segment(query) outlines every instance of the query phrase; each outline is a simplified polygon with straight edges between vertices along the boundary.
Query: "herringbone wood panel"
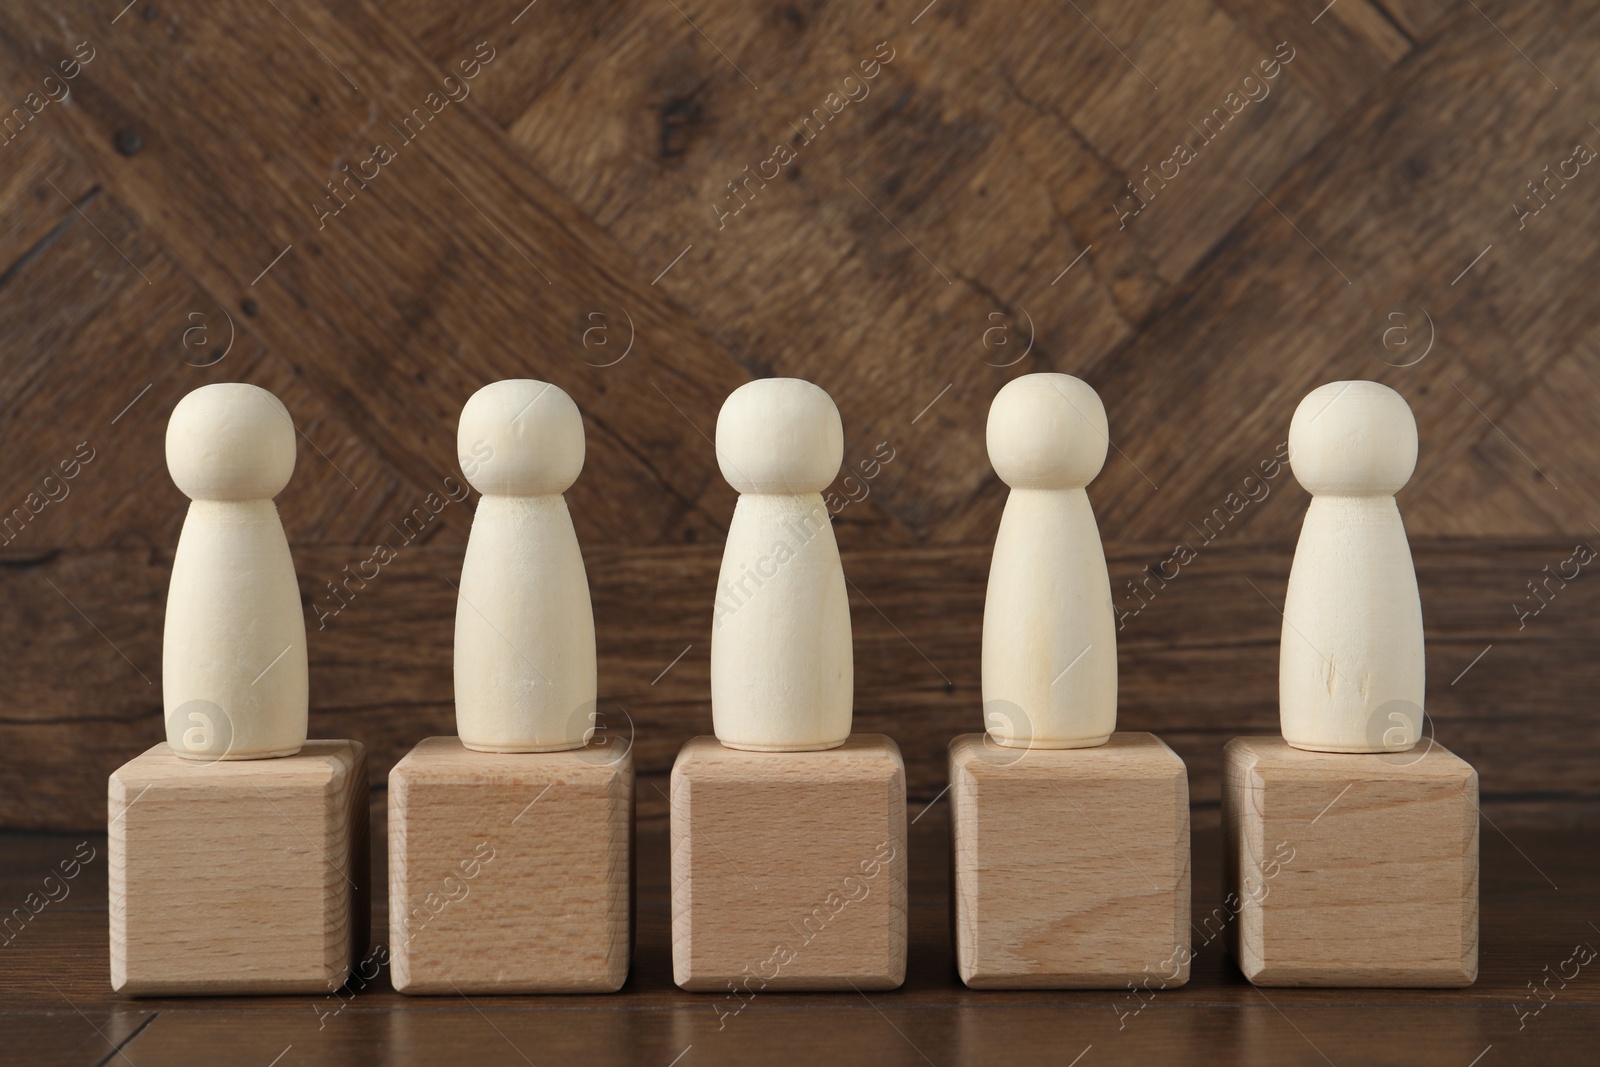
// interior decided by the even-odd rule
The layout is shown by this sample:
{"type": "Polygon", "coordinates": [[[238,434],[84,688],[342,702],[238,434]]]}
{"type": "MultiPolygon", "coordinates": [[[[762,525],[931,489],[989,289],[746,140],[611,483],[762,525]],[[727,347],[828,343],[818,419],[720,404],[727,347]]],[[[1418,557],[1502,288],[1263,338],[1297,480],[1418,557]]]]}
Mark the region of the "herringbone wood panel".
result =
{"type": "Polygon", "coordinates": [[[638,738],[642,815],[662,812],[655,789],[683,739],[706,730],[712,585],[732,501],[707,439],[724,395],[751,376],[802,375],[830,390],[847,428],[836,529],[853,587],[858,726],[902,740],[915,804],[942,789],[947,738],[980,725],[978,640],[987,557],[1004,496],[982,448],[987,403],[1010,376],[1049,368],[1084,376],[1105,398],[1116,449],[1093,487],[1121,611],[1121,724],[1166,736],[1190,765],[1196,802],[1214,802],[1223,741],[1275,728],[1277,614],[1305,496],[1288,475],[1245,480],[1278,450],[1297,399],[1325,379],[1370,376],[1399,388],[1418,412],[1423,454],[1401,504],[1417,553],[1429,642],[1430,712],[1440,739],[1479,767],[1487,805],[1593,804],[1594,602],[1587,579],[1548,580],[1600,522],[1600,448],[1590,436],[1600,346],[1600,175],[1573,161],[1577,145],[1600,146],[1600,12],[1592,5],[1173,0],[1143,5],[857,4],[545,0],[534,5],[141,3],[130,6],[19,0],[0,9],[0,85],[12,110],[0,138],[0,399],[4,413],[0,627],[9,681],[0,721],[0,825],[66,828],[103,824],[105,774],[160,735],[160,635],[167,575],[184,505],[161,460],[165,419],[184,392],[214,380],[250,380],[281,395],[303,434],[296,477],[280,499],[311,627],[313,735],[358,738],[373,747],[375,782],[418,737],[451,732],[450,621],[471,504],[448,500],[457,413],[470,392],[495,377],[540,376],[571,392],[585,414],[590,458],[569,498],[595,591],[603,705],[638,738]],[[329,589],[382,543],[399,555],[342,606],[329,589]],[[863,480],[859,466],[885,443],[894,458],[863,480]],[[1196,551],[1175,579],[1168,561],[1179,542],[1196,551]],[[45,482],[77,455],[75,478],[45,482]],[[64,84],[60,62],[88,57],[64,84]]]}

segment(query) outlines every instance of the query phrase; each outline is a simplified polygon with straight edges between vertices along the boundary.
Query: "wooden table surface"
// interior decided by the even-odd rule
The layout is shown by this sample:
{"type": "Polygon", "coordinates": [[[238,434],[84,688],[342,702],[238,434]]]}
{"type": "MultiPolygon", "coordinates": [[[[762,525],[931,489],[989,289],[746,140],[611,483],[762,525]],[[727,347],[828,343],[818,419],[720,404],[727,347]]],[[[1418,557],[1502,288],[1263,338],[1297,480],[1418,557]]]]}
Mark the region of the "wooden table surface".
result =
{"type": "MultiPolygon", "coordinates": [[[[1245,983],[1205,918],[1220,904],[1220,830],[1215,808],[1197,810],[1193,837],[1195,960],[1189,985],[1136,998],[1129,991],[972,992],[955,977],[949,934],[947,808],[943,801],[912,816],[910,949],[907,984],[896,992],[861,994],[757,994],[744,1005],[717,995],[684,993],[671,983],[666,826],[658,819],[640,823],[636,949],[629,983],[615,996],[403,998],[388,987],[386,972],[337,996],[134,1000],[109,991],[104,838],[87,838],[95,853],[65,899],[49,905],[0,952],[0,1059],[10,1064],[235,1064],[262,1067],[336,1063],[516,1065],[631,1063],[659,1067],[730,1063],[1006,1064],[1039,1063],[1093,1065],[1114,1063],[1498,1065],[1591,1063],[1600,1016],[1600,961],[1573,963],[1575,946],[1600,946],[1600,857],[1592,831],[1533,824],[1483,824],[1481,960],[1478,983],[1461,990],[1259,990],[1245,983]]],[[[0,834],[0,900],[19,900],[86,839],[81,835],[0,834]]],[[[386,911],[380,899],[374,913],[374,946],[386,935],[386,911]]],[[[375,870],[383,870],[383,834],[375,833],[375,870]]],[[[1381,909],[1363,921],[1382,924],[1381,909]]]]}

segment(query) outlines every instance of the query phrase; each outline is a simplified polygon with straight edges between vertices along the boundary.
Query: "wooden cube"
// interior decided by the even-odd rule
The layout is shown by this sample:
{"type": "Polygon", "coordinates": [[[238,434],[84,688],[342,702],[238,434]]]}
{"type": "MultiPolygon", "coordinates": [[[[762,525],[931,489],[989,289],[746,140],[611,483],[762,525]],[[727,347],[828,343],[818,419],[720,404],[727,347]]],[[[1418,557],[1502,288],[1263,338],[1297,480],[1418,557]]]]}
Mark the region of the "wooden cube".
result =
{"type": "Polygon", "coordinates": [[[1152,734],[1118,732],[1103,746],[1075,749],[1001,748],[981,733],[958,736],[950,745],[954,933],[958,973],[971,988],[1123,988],[1130,982],[1153,989],[1183,985],[1189,976],[1190,861],[1188,784],[1184,762],[1152,734]]]}
{"type": "Polygon", "coordinates": [[[426,738],[395,766],[389,778],[390,975],[396,991],[413,994],[613,992],[627,980],[632,939],[634,774],[630,746],[599,742],[580,750],[539,753],[495,753],[467,750],[456,736],[426,738]]]}
{"type": "Polygon", "coordinates": [[[685,990],[733,992],[741,1005],[760,990],[879,990],[899,987],[905,978],[907,923],[905,772],[899,748],[888,736],[855,733],[838,749],[808,752],[752,752],[726,748],[710,736],[692,738],[679,753],[671,775],[672,916],[674,980],[685,990]]]}
{"type": "Polygon", "coordinates": [[[137,995],[327,992],[341,987],[366,943],[369,923],[368,781],[364,746],[349,740],[310,740],[296,756],[204,763],[177,757],[163,741],[121,767],[109,779],[109,891],[111,980],[114,991],[137,995]]]}
{"type": "Polygon", "coordinates": [[[1223,799],[1227,909],[1237,913],[1230,926],[1229,945],[1246,978],[1262,986],[1466,986],[1476,979],[1478,950],[1478,780],[1474,768],[1428,738],[1410,752],[1369,754],[1323,753],[1294,749],[1279,737],[1250,737],[1233,739],[1225,748],[1223,799]]]}

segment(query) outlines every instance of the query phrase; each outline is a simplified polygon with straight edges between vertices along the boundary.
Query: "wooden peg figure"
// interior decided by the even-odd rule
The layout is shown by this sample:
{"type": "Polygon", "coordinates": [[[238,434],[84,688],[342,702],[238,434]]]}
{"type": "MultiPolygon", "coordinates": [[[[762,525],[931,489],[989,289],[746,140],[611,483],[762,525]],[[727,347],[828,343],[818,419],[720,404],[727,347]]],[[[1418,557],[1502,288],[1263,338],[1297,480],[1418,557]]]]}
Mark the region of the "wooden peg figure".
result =
{"type": "Polygon", "coordinates": [[[992,741],[1004,746],[1064,749],[1106,744],[1116,727],[1117,673],[1115,626],[1108,572],[1098,527],[1084,487],[1102,470],[1110,440],[1103,403],[1089,384],[1063,373],[1035,373],[1016,378],[1001,389],[992,404],[987,424],[987,450],[998,476],[1011,487],[994,548],[983,622],[982,679],[986,727],[992,741]]]}
{"type": "Polygon", "coordinates": [[[1290,423],[1288,460],[1296,480],[1312,494],[1292,565],[1284,607],[1279,670],[1281,737],[1238,737],[1226,745],[1223,771],[1224,885],[1238,912],[1226,927],[1230,951],[1247,979],[1258,986],[1457,987],[1474,983],[1479,965],[1479,777],[1473,767],[1438,743],[1417,746],[1423,721],[1424,646],[1420,601],[1410,550],[1395,497],[1414,471],[1419,446],[1415,418],[1399,393],[1373,381],[1344,381],[1320,386],[1302,399],[1290,423]]]}
{"type": "Polygon", "coordinates": [[[296,459],[296,432],[285,406],[268,391],[244,383],[218,383],[189,392],[174,408],[166,432],[166,462],[175,485],[191,499],[175,554],[163,638],[163,689],[168,741],[154,746],[115,769],[107,781],[107,884],[110,979],[113,991],[130,996],[329,994],[344,987],[368,934],[368,775],[364,747],[354,740],[308,739],[308,675],[304,616],[289,546],[273,500],[291,479],[296,459]]]}
{"type": "Polygon", "coordinates": [[[457,737],[426,737],[392,768],[388,789],[390,982],[397,992],[410,995],[613,992],[627,979],[632,933],[634,771],[629,743],[585,749],[595,730],[597,674],[594,622],[584,563],[563,494],[580,476],[586,453],[582,414],[564,390],[544,382],[516,378],[483,386],[463,406],[458,429],[458,457],[464,477],[482,494],[472,524],[459,587],[454,659],[457,737]],[[440,910],[440,871],[470,887],[471,906],[440,910]]]}
{"type": "Polygon", "coordinates": [[[1284,610],[1280,662],[1280,712],[1283,737],[1291,747],[1318,751],[1364,753],[1406,751],[1416,744],[1421,734],[1424,694],[1424,645],[1420,600],[1409,544],[1394,496],[1414,471],[1418,447],[1417,425],[1407,402],[1394,390],[1369,380],[1325,384],[1307,395],[1293,415],[1289,437],[1289,461],[1296,480],[1312,494],[1293,562],[1284,610]]]}
{"type": "Polygon", "coordinates": [[[308,738],[308,681],[306,631],[292,558],[273,498],[286,487],[295,465],[295,430],[285,406],[268,391],[244,383],[217,383],[190,392],[175,407],[166,431],[166,461],[173,481],[191,500],[174,559],[163,637],[163,691],[168,743],[174,753],[188,760],[242,760],[289,756],[299,752],[308,738]]]}
{"type": "Polygon", "coordinates": [[[820,494],[838,473],[843,455],[842,421],[832,400],[819,386],[798,379],[776,378],[749,382],[733,392],[721,407],[716,430],[716,451],[722,475],[740,494],[728,534],[718,582],[711,648],[711,692],[715,735],[727,747],[764,751],[802,751],[836,748],[849,738],[852,721],[853,671],[850,622],[844,577],[828,511],[820,494]]]}
{"type": "Polygon", "coordinates": [[[595,631],[585,567],[563,492],[576,481],[586,457],[582,418],[572,399],[560,388],[540,381],[515,379],[492,383],[478,390],[463,407],[458,430],[458,456],[465,478],[482,494],[473,521],[461,576],[455,634],[455,690],[458,733],[465,748],[489,752],[544,752],[583,748],[594,732],[597,686],[595,631]]]}
{"type": "Polygon", "coordinates": [[[680,749],[670,777],[673,981],[688,991],[893,989],[905,981],[907,933],[905,766],[898,745],[883,734],[852,734],[853,661],[846,584],[827,508],[820,494],[838,473],[843,455],[842,422],[827,392],[801,379],[779,378],[748,382],[729,395],[718,416],[715,446],[721,473],[740,495],[727,534],[712,623],[711,692],[715,737],[693,737],[680,749]],[[821,929],[816,901],[837,903],[858,879],[863,887],[821,929]],[[756,870],[759,881],[743,879],[739,870],[756,870]]]}
{"type": "Polygon", "coordinates": [[[988,414],[987,443],[991,464],[1010,488],[995,544],[983,618],[982,691],[987,733],[957,736],[949,748],[954,948],[958,974],[969,987],[983,989],[1127,988],[1158,974],[1163,988],[1185,984],[1189,974],[1188,954],[1172,952],[1187,943],[1190,914],[1189,809],[1186,767],[1172,750],[1150,733],[1118,731],[1116,636],[1108,569],[1086,486],[1102,469],[1110,445],[1105,408],[1090,385],[1064,373],[1037,373],[1015,378],[998,391],[988,414]]]}

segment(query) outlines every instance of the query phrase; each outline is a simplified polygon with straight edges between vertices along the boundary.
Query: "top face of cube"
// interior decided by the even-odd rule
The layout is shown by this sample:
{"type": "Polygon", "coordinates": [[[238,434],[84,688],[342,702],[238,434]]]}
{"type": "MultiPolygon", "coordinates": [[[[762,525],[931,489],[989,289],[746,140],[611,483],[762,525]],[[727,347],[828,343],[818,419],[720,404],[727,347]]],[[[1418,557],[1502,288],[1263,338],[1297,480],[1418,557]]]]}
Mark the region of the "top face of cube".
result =
{"type": "Polygon", "coordinates": [[[852,734],[842,746],[820,752],[771,753],[729,749],[710,736],[695,737],[685,744],[675,762],[672,774],[674,780],[691,779],[697,783],[738,782],[757,777],[764,782],[782,781],[787,775],[806,782],[850,781],[855,782],[879,780],[891,785],[904,780],[904,765],[898,745],[889,736],[874,734],[852,734]]]}
{"type": "Polygon", "coordinates": [[[198,791],[204,794],[233,795],[241,788],[286,788],[298,793],[313,788],[324,800],[341,796],[351,787],[350,776],[362,762],[363,747],[352,741],[309,740],[295,756],[253,760],[193,761],[176,756],[166,742],[159,743],[114,771],[108,779],[112,802],[130,807],[146,789],[198,791]]]}
{"type": "Polygon", "coordinates": [[[392,771],[391,788],[401,793],[416,786],[449,785],[513,784],[519,781],[558,782],[565,787],[608,793],[630,777],[632,769],[631,743],[593,743],[582,749],[537,753],[496,753],[468,750],[455,735],[425,738],[397,763],[392,771]]]}
{"type": "Polygon", "coordinates": [[[1425,738],[1409,751],[1388,753],[1334,753],[1297,749],[1279,736],[1237,737],[1224,746],[1224,766],[1236,773],[1248,773],[1261,782],[1326,781],[1335,778],[1350,781],[1430,781],[1462,788],[1470,786],[1475,797],[1478,775],[1471,765],[1430,738],[1425,738]]]}
{"type": "Polygon", "coordinates": [[[1102,746],[1073,749],[1035,749],[1002,747],[989,740],[986,734],[959,735],[949,746],[953,773],[965,773],[976,785],[988,781],[1023,781],[1036,777],[1055,778],[1067,773],[1077,780],[1147,780],[1158,777],[1187,778],[1184,762],[1161,739],[1145,732],[1117,732],[1102,746]]]}

